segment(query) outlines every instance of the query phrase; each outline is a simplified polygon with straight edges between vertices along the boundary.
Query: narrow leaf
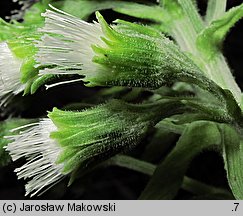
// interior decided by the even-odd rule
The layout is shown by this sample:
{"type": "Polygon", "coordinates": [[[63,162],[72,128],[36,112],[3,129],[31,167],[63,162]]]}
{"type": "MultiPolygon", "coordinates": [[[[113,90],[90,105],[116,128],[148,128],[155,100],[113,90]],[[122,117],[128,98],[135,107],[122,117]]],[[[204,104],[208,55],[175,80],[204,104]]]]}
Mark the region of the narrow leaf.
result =
{"type": "Polygon", "coordinates": [[[243,199],[243,168],[242,170],[243,164],[243,157],[242,159],[243,151],[243,142],[240,138],[237,132],[231,127],[227,125],[223,124],[224,125],[220,125],[221,134],[222,138],[223,156],[225,165],[225,169],[227,173],[227,177],[232,191],[236,199],[243,199]]]}
{"type": "Polygon", "coordinates": [[[120,2],[113,10],[118,12],[124,14],[134,17],[143,19],[147,19],[155,22],[162,21],[164,21],[165,22],[168,18],[167,12],[161,7],[152,5],[150,6],[136,3],[130,2],[120,2]]]}
{"type": "Polygon", "coordinates": [[[201,121],[197,121],[199,122],[194,122],[187,127],[178,141],[175,148],[172,151],[166,158],[157,168],[154,173],[151,179],[143,192],[140,197],[140,199],[173,199],[181,186],[185,173],[192,159],[203,150],[207,149],[220,144],[221,140],[220,132],[214,122],[201,121]]]}
{"type": "Polygon", "coordinates": [[[159,19],[163,19],[164,17],[163,9],[161,7],[155,6],[149,6],[132,2],[128,2],[116,0],[115,1],[107,0],[100,1],[96,0],[67,0],[60,3],[60,6],[57,2],[56,4],[57,7],[62,9],[64,11],[78,17],[82,19],[88,19],[89,16],[96,11],[100,10],[109,9],[115,9],[115,11],[135,17],[139,18],[152,20],[157,22],[159,19]]]}
{"type": "Polygon", "coordinates": [[[240,6],[232,8],[227,12],[222,17],[217,20],[213,21],[209,26],[198,35],[197,42],[197,46],[200,51],[204,52],[205,56],[209,58],[209,59],[214,57],[216,53],[218,53],[226,36],[229,31],[236,23],[238,21],[243,17],[243,4],[240,5],[240,6]]]}

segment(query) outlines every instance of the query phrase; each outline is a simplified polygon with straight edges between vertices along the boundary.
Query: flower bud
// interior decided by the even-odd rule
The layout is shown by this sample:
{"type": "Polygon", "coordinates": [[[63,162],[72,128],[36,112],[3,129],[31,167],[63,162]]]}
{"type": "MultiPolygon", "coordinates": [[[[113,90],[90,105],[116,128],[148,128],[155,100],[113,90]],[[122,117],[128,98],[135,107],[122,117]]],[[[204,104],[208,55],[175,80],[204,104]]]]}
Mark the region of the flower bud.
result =
{"type": "Polygon", "coordinates": [[[45,68],[39,72],[45,74],[77,74],[81,75],[88,86],[112,86],[114,85],[123,86],[157,88],[187,76],[191,76],[195,74],[199,71],[198,67],[184,54],[179,49],[174,43],[159,32],[152,28],[123,21],[117,21],[117,25],[109,26],[101,15],[97,11],[96,15],[99,22],[88,23],[57,9],[53,8],[55,11],[48,10],[43,15],[45,18],[45,25],[40,31],[45,34],[37,45],[38,51],[36,57],[37,64],[36,67],[40,66],[45,68]]]}
{"type": "MultiPolygon", "coordinates": [[[[14,161],[24,157],[28,162],[15,170],[19,178],[29,179],[26,185],[26,195],[30,194],[31,196],[39,194],[52,186],[61,180],[66,176],[74,173],[78,170],[87,169],[119,153],[121,153],[137,145],[140,140],[150,127],[156,124],[162,118],[158,113],[162,111],[160,106],[128,104],[118,100],[113,100],[105,104],[79,112],[67,111],[62,111],[55,108],[49,113],[48,118],[42,119],[38,122],[14,129],[19,133],[6,137],[11,141],[6,148],[14,161]]],[[[179,107],[169,103],[169,106],[165,105],[167,110],[166,115],[171,114],[171,110],[179,107]]]]}

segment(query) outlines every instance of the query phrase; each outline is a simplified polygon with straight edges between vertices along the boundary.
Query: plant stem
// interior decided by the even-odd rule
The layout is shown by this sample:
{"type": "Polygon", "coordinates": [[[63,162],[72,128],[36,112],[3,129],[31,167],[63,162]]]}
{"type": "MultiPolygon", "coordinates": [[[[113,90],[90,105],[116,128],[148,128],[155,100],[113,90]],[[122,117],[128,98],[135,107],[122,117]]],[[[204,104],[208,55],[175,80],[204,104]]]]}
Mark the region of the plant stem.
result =
{"type": "Polygon", "coordinates": [[[178,0],[178,1],[182,8],[185,13],[189,19],[191,23],[191,25],[197,33],[201,32],[203,30],[204,26],[203,20],[202,19],[197,10],[195,6],[191,0],[190,1],[186,0],[178,0]]]}
{"type": "MultiPolygon", "coordinates": [[[[157,166],[148,162],[137,159],[129,156],[123,155],[117,155],[112,158],[106,162],[106,165],[113,165],[122,167],[130,169],[147,175],[152,176],[157,166]]],[[[233,198],[230,192],[224,189],[215,187],[214,186],[210,186],[206,184],[201,182],[185,176],[181,187],[183,189],[197,195],[214,194],[223,194],[233,198]]]]}
{"type": "MultiPolygon", "coordinates": [[[[198,35],[194,26],[191,20],[192,19],[189,15],[185,15],[179,19],[175,19],[173,23],[172,22],[171,33],[172,35],[182,50],[186,52],[191,53],[197,60],[196,64],[201,68],[205,75],[219,85],[221,88],[230,90],[234,96],[234,97],[238,104],[241,104],[241,91],[235,80],[227,63],[223,55],[219,51],[219,54],[212,60],[205,59],[204,55],[198,50],[196,45],[197,35],[198,35]]],[[[190,14],[190,10],[189,12],[184,14],[190,14]]]]}
{"type": "Polygon", "coordinates": [[[234,97],[238,103],[239,104],[241,104],[241,91],[235,80],[227,63],[224,57],[221,53],[219,53],[216,58],[208,62],[202,58],[201,58],[204,63],[205,67],[205,71],[210,79],[211,79],[221,87],[221,88],[230,90],[234,96],[234,97]]]}
{"type": "Polygon", "coordinates": [[[219,18],[223,15],[226,10],[226,8],[227,0],[209,0],[206,14],[205,20],[207,24],[208,24],[215,20],[219,18]]]}
{"type": "Polygon", "coordinates": [[[194,194],[200,195],[205,194],[219,194],[226,195],[234,199],[232,195],[229,191],[225,190],[225,189],[212,186],[210,186],[197,180],[190,178],[186,176],[184,176],[183,183],[181,187],[181,188],[194,194]]]}
{"type": "Polygon", "coordinates": [[[117,155],[109,160],[109,165],[114,165],[126,168],[142,173],[150,176],[153,175],[154,171],[155,171],[156,167],[154,164],[146,162],[146,161],[139,160],[135,158],[129,156],[123,155],[117,155]]]}

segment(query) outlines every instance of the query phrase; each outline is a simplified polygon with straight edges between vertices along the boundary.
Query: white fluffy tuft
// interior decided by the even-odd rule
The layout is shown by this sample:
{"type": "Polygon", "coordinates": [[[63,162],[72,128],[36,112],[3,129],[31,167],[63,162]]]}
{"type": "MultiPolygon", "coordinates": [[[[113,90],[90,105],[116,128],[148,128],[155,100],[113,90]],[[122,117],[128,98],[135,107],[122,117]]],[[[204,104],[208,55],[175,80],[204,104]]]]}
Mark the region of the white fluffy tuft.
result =
{"type": "Polygon", "coordinates": [[[78,74],[88,76],[92,76],[92,74],[95,74],[99,67],[99,65],[92,62],[92,60],[95,54],[91,47],[93,44],[98,45],[104,44],[103,43],[100,37],[104,36],[100,24],[95,22],[93,23],[88,23],[64,12],[59,10],[52,7],[56,12],[48,10],[41,15],[45,18],[45,26],[39,31],[46,33],[42,38],[36,45],[39,50],[37,54],[36,59],[38,63],[35,67],[42,66],[54,66],[54,68],[45,68],[39,72],[43,74],[49,73],[56,74],[78,74]]]}
{"type": "Polygon", "coordinates": [[[16,58],[11,51],[8,46],[6,42],[2,42],[1,44],[0,42],[0,53],[1,51],[0,60],[0,106],[5,105],[6,105],[9,99],[11,98],[12,94],[16,95],[23,91],[25,87],[26,86],[20,83],[21,74],[20,70],[22,63],[22,61],[16,58]]]}
{"type": "Polygon", "coordinates": [[[56,126],[53,123],[50,119],[46,118],[37,123],[34,123],[14,129],[14,131],[19,131],[18,135],[7,136],[6,138],[12,141],[6,148],[7,151],[9,151],[13,161],[24,157],[28,161],[22,167],[15,169],[19,179],[30,179],[26,185],[26,195],[30,194],[32,196],[41,194],[60,181],[64,176],[62,173],[63,164],[57,164],[55,163],[62,149],[61,148],[56,141],[50,138],[50,133],[57,130],[56,126]]]}

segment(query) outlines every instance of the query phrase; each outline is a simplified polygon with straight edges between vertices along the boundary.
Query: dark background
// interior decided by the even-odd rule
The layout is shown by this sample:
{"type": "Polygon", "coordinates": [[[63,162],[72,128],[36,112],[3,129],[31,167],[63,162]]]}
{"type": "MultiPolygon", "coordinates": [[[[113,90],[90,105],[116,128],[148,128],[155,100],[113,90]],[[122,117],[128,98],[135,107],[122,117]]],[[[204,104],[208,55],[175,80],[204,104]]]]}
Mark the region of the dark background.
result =
{"type": "MultiPolygon", "coordinates": [[[[145,186],[149,178],[147,176],[125,169],[124,168],[110,168],[102,169],[94,173],[88,175],[84,178],[76,180],[73,185],[68,188],[66,187],[68,179],[63,181],[39,198],[42,199],[137,199],[141,191],[145,186]]],[[[28,109],[22,112],[21,116],[28,118],[38,117],[45,114],[47,110],[51,110],[52,106],[60,107],[71,102],[79,101],[82,98],[88,98],[95,93],[98,89],[88,89],[79,84],[72,84],[49,90],[44,92],[40,90],[35,96],[29,96],[21,103],[29,103],[28,109]],[[39,103],[41,100],[41,107],[39,103]]],[[[188,171],[188,175],[209,184],[217,186],[227,186],[227,182],[221,158],[215,152],[204,152],[194,159],[188,171]]],[[[243,21],[239,21],[226,38],[224,49],[224,53],[240,87],[243,87],[243,35],[243,21]]],[[[15,163],[6,167],[0,168],[0,199],[30,199],[24,196],[24,181],[18,180],[13,170],[19,165],[15,163]]],[[[0,17],[4,17],[10,15],[10,11],[18,7],[18,5],[8,0],[0,0],[0,17]]],[[[191,199],[191,194],[184,191],[180,191],[176,199],[191,199]]],[[[199,0],[200,14],[205,14],[206,0],[199,0]]],[[[243,2],[241,0],[228,0],[228,8],[238,5],[243,2]]],[[[112,19],[113,13],[106,12],[105,15],[112,19]]],[[[22,106],[20,104],[18,108],[22,106]]]]}

